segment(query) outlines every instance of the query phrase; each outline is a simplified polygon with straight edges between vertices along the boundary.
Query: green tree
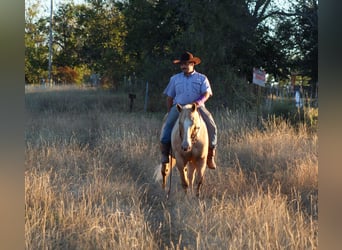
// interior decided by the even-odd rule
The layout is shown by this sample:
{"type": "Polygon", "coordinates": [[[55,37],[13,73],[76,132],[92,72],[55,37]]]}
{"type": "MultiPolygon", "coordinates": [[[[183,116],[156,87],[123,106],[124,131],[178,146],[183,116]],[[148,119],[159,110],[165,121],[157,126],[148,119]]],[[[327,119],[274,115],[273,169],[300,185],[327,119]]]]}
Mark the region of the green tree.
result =
{"type": "Polygon", "coordinates": [[[186,16],[183,16],[183,12],[179,12],[179,6],[181,6],[183,1],[176,1],[172,0],[160,1],[152,0],[148,1],[144,0],[128,0],[117,4],[120,11],[125,17],[125,21],[127,29],[127,36],[125,40],[125,53],[129,58],[126,70],[127,76],[132,75],[136,76],[140,84],[144,86],[147,80],[150,85],[149,98],[150,110],[158,107],[162,96],[162,92],[169,80],[170,76],[178,70],[178,67],[172,65],[172,59],[177,58],[182,51],[175,49],[178,44],[178,37],[184,32],[186,24],[186,16]]]}
{"type": "Polygon", "coordinates": [[[127,34],[124,17],[118,10],[114,3],[110,1],[94,1],[87,1],[91,4],[89,7],[80,9],[77,14],[78,18],[78,26],[82,28],[77,31],[78,38],[82,37],[80,55],[84,63],[85,63],[94,71],[110,79],[113,84],[117,84],[119,80],[123,77],[127,62],[127,58],[124,52],[124,40],[127,34]]]}
{"type": "Polygon", "coordinates": [[[76,31],[77,23],[75,12],[77,8],[74,4],[67,3],[59,6],[57,12],[54,16],[53,27],[53,41],[55,50],[54,53],[54,65],[58,67],[62,67],[66,66],[73,67],[80,64],[79,49],[80,41],[78,35],[76,31]]]}
{"type": "MultiPolygon", "coordinates": [[[[231,106],[243,100],[252,100],[247,82],[252,82],[252,67],[262,67],[277,80],[286,82],[291,71],[300,71],[311,77],[313,83],[317,80],[317,0],[291,0],[292,8],[285,11],[272,0],[233,0],[229,1],[205,0],[192,1],[188,0],[129,0],[123,1],[101,0],[88,0],[86,4],[77,5],[70,3],[60,5],[54,17],[54,66],[87,69],[100,74],[112,85],[116,85],[123,77],[133,74],[144,80],[149,81],[153,86],[151,94],[159,98],[162,90],[166,85],[171,74],[179,70],[177,66],[173,67],[171,61],[185,50],[191,51],[202,58],[202,62],[197,69],[207,74],[212,83],[216,97],[231,106]]],[[[27,60],[26,66],[27,78],[39,75],[47,62],[47,20],[27,22],[25,37],[27,48],[25,60],[27,60]]]]}
{"type": "MultiPolygon", "coordinates": [[[[78,71],[81,69],[89,70],[99,73],[103,76],[110,80],[111,84],[115,84],[122,76],[125,69],[127,60],[123,52],[124,38],[126,34],[126,30],[123,15],[118,11],[113,2],[109,1],[97,1],[93,0],[85,4],[76,5],[72,3],[61,4],[58,8],[54,16],[53,27],[53,46],[54,50],[53,55],[53,65],[58,69],[68,67],[78,71]]],[[[63,73],[57,70],[59,75],[63,73]]]]}
{"type": "Polygon", "coordinates": [[[171,58],[175,53],[172,42],[183,30],[182,24],[183,20],[178,17],[176,1],[157,1],[135,0],[130,0],[117,5],[125,17],[127,32],[127,36],[125,40],[125,53],[130,57],[130,62],[128,74],[135,72],[137,76],[147,79],[157,85],[161,82],[164,86],[167,79],[163,76],[170,74],[170,66],[171,58]],[[154,71],[158,69],[158,74],[154,71]]]}
{"type": "Polygon", "coordinates": [[[34,3],[30,3],[25,10],[25,33],[24,37],[25,43],[25,82],[30,84],[35,83],[39,83],[42,78],[47,78],[48,58],[48,52],[47,39],[46,32],[48,23],[47,23],[46,19],[39,17],[39,9],[40,3],[36,2],[34,3]]]}
{"type": "Polygon", "coordinates": [[[296,43],[300,52],[300,56],[296,57],[294,61],[295,67],[305,75],[309,76],[311,79],[311,83],[314,87],[318,80],[318,3],[314,0],[301,0],[296,11],[296,23],[298,23],[297,29],[294,34],[296,43]]]}
{"type": "Polygon", "coordinates": [[[292,7],[286,12],[280,12],[278,13],[281,18],[277,24],[275,31],[277,39],[282,45],[287,54],[287,62],[292,73],[298,73],[299,75],[306,76],[309,78],[308,84],[312,86],[312,90],[315,89],[318,79],[318,0],[299,0],[292,3],[292,7]]]}

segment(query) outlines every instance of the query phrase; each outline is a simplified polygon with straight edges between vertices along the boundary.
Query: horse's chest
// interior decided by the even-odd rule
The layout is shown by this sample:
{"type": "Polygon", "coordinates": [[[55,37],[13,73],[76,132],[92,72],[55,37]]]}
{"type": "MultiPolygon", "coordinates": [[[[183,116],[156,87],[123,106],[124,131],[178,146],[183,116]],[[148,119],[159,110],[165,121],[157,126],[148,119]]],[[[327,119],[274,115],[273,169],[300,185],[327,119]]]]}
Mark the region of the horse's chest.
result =
{"type": "Polygon", "coordinates": [[[201,154],[202,151],[201,150],[198,145],[193,145],[192,149],[190,150],[192,151],[181,151],[181,153],[184,159],[188,161],[192,161],[190,160],[194,159],[198,158],[201,154]]]}

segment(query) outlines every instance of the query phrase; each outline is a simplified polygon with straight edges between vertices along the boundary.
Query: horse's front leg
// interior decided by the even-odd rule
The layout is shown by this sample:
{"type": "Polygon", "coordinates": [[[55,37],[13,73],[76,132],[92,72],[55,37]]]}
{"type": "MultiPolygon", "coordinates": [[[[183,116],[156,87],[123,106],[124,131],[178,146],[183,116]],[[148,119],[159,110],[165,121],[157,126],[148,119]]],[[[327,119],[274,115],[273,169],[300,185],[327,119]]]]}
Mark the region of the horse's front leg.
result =
{"type": "Polygon", "coordinates": [[[186,193],[189,186],[189,182],[187,172],[188,170],[186,166],[187,162],[186,162],[182,159],[177,159],[176,162],[177,167],[179,171],[181,180],[182,187],[183,187],[186,193]]]}
{"type": "Polygon", "coordinates": [[[198,197],[200,193],[200,190],[203,184],[204,180],[204,173],[206,169],[206,157],[205,159],[201,159],[196,162],[197,176],[197,183],[196,196],[198,197]]]}
{"type": "Polygon", "coordinates": [[[189,162],[188,165],[187,170],[188,168],[187,173],[187,174],[189,182],[190,187],[193,192],[193,188],[194,180],[195,180],[194,176],[196,169],[196,167],[193,162],[189,162]]]}

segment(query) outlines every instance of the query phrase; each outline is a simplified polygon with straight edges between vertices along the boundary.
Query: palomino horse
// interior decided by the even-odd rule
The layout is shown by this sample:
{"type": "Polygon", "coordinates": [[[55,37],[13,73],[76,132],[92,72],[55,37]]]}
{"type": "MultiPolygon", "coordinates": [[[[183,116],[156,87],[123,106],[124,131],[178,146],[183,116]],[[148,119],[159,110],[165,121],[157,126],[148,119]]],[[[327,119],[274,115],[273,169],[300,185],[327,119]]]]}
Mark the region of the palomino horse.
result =
{"type": "MultiPolygon", "coordinates": [[[[199,196],[200,189],[203,183],[208,151],[208,134],[206,125],[204,121],[201,117],[197,109],[197,105],[194,103],[182,106],[177,103],[177,108],[180,113],[178,119],[173,128],[171,137],[172,151],[172,157],[174,157],[176,161],[176,165],[180,173],[181,183],[186,193],[189,186],[192,190],[194,182],[195,172],[197,184],[196,195],[199,196]]],[[[170,164],[163,164],[161,172],[163,177],[163,188],[165,188],[167,176],[170,174],[170,164]]]]}

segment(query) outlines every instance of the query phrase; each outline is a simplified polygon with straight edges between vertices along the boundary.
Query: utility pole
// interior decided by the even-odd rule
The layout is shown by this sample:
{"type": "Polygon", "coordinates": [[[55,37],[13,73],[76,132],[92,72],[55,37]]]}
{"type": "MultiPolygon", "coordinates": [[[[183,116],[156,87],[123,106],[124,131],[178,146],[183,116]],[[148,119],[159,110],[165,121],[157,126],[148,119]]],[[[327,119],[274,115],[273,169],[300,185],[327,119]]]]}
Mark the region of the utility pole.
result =
{"type": "Polygon", "coordinates": [[[50,22],[49,39],[49,57],[48,74],[48,81],[49,85],[52,84],[52,78],[51,74],[52,68],[52,29],[53,11],[53,0],[51,0],[50,13],[50,22]]]}

